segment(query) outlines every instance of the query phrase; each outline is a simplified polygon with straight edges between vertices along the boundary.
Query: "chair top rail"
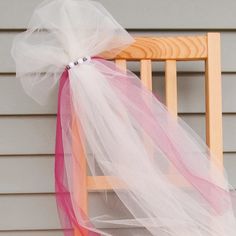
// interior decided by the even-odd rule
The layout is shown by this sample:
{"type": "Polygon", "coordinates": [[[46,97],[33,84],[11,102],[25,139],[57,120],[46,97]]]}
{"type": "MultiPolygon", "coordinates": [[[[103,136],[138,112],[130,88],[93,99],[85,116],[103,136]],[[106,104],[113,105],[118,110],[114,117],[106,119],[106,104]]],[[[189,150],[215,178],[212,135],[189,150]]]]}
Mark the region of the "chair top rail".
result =
{"type": "Polygon", "coordinates": [[[116,57],[116,59],[123,59],[129,61],[137,61],[143,59],[148,59],[153,61],[176,60],[184,61],[185,60],[205,60],[207,57],[207,35],[200,35],[196,36],[187,36],[165,37],[135,37],[135,42],[131,45],[126,48],[120,53],[116,57]]]}

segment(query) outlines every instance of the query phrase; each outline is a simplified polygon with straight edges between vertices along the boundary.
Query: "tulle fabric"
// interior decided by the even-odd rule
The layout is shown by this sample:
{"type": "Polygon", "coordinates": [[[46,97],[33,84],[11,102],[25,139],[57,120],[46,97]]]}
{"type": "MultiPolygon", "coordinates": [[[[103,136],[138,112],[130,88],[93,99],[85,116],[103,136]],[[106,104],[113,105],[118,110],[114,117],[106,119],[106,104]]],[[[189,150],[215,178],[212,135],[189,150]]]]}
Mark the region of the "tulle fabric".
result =
{"type": "MultiPolygon", "coordinates": [[[[63,226],[65,235],[70,236],[74,235],[72,229],[76,229],[81,235],[89,235],[94,236],[99,235],[94,232],[89,230],[80,223],[78,222],[88,222],[88,217],[82,206],[82,202],[80,200],[76,207],[76,212],[73,207],[73,199],[81,200],[79,197],[82,188],[87,188],[84,184],[86,182],[86,178],[83,174],[81,164],[77,170],[80,156],[84,156],[84,152],[82,148],[82,143],[77,131],[82,132],[79,128],[78,121],[73,112],[73,107],[71,103],[70,90],[70,85],[68,77],[68,71],[65,69],[60,79],[58,94],[58,106],[56,135],[55,158],[55,187],[59,216],[63,226]],[[70,167],[70,172],[67,173],[66,168],[66,163],[72,163],[70,167]],[[73,152],[71,151],[76,144],[76,148],[73,152]],[[68,180],[69,173],[72,178],[68,180]],[[65,136],[64,141],[64,145],[63,142],[63,136],[65,136]],[[78,214],[79,219],[77,218],[77,212],[78,214]]],[[[92,225],[87,223],[91,229],[92,225]]]]}
{"type": "MultiPolygon", "coordinates": [[[[12,53],[16,62],[17,76],[20,77],[24,88],[28,94],[40,103],[45,103],[59,80],[55,173],[57,202],[61,221],[66,236],[74,235],[71,229],[75,229],[82,235],[111,235],[101,228],[144,228],[152,236],[236,236],[236,225],[233,209],[235,194],[228,182],[226,174],[216,163],[211,161],[213,157],[207,147],[195,133],[180,119],[171,116],[164,105],[148,90],[143,86],[139,78],[129,71],[123,72],[118,69],[113,62],[95,58],[96,55],[103,54],[106,59],[114,57],[125,46],[133,42],[132,38],[110,15],[99,3],[85,0],[56,0],[44,2],[37,8],[30,22],[28,31],[18,36],[14,42],[12,53]],[[112,186],[114,181],[122,184],[122,188],[113,188],[114,197],[120,201],[122,211],[112,205],[113,212],[92,214],[84,208],[85,199],[82,192],[86,185],[85,166],[80,163],[85,156],[88,166],[88,171],[91,176],[113,176],[107,179],[112,186]],[[90,63],[83,63],[67,71],[64,66],[84,56],[92,56],[90,63]]],[[[104,201],[108,203],[108,192],[102,192],[104,201]]],[[[136,231],[130,230],[129,235],[138,235],[136,231]]],[[[94,184],[100,185],[94,177],[94,184]]]]}
{"type": "MultiPolygon", "coordinates": [[[[107,215],[89,219],[95,225],[104,224],[113,227],[120,226],[145,227],[153,235],[235,235],[235,219],[232,208],[231,196],[227,180],[222,170],[209,160],[212,156],[207,148],[184,122],[171,116],[163,105],[144,87],[136,76],[130,72],[124,73],[118,70],[113,63],[102,60],[94,60],[88,65],[83,65],[69,72],[74,112],[79,114],[79,122],[83,130],[84,147],[87,153],[93,153],[93,155],[87,155],[87,160],[91,174],[95,176],[99,175],[114,176],[122,182],[126,189],[120,190],[114,189],[116,194],[131,214],[131,218],[113,219],[107,215]],[[94,159],[99,167],[99,172],[94,165],[94,159]]],[[[69,173],[73,171],[68,167],[69,173]]]]}
{"type": "Polygon", "coordinates": [[[112,58],[125,47],[134,41],[132,37],[119,25],[100,3],[95,1],[79,0],[46,0],[36,8],[32,17],[28,25],[28,30],[18,35],[14,40],[12,50],[12,55],[15,60],[17,75],[21,80],[23,86],[27,94],[41,104],[45,104],[48,100],[66,65],[77,60],[79,58],[86,56],[96,56],[102,53],[102,57],[108,59],[112,58]]]}

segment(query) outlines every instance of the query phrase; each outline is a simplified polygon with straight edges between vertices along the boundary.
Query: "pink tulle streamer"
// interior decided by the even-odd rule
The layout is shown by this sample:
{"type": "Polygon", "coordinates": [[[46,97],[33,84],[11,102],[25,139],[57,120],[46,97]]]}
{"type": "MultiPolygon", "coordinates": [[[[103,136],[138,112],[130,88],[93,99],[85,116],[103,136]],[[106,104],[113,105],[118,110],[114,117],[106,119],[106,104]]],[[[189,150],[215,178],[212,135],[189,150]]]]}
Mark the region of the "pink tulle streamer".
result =
{"type": "MultiPolygon", "coordinates": [[[[72,205],[71,196],[68,186],[67,176],[66,175],[65,162],[64,155],[65,155],[63,147],[62,133],[61,116],[61,106],[63,102],[63,111],[67,117],[66,118],[70,120],[71,118],[71,106],[69,85],[68,72],[69,71],[65,70],[62,75],[60,79],[59,89],[58,94],[58,101],[57,122],[56,135],[55,158],[55,182],[56,196],[59,215],[64,231],[66,236],[74,236],[73,228],[82,235],[91,236],[97,236],[101,235],[87,229],[80,225],[77,219],[72,205]],[[65,112],[65,108],[68,110],[65,112]]],[[[84,220],[88,220],[88,216],[80,209],[76,209],[80,214],[84,220]]],[[[88,228],[92,228],[91,223],[88,228]]]]}

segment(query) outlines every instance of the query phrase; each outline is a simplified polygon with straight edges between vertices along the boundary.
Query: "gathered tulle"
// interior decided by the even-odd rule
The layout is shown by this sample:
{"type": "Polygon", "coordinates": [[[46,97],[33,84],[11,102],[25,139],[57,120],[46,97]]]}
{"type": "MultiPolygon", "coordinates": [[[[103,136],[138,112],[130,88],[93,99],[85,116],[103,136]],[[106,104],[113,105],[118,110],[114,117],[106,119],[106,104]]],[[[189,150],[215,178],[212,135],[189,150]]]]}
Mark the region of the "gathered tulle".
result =
{"type": "Polygon", "coordinates": [[[32,17],[28,25],[28,30],[16,36],[13,43],[12,50],[12,55],[15,60],[17,75],[21,80],[22,85],[27,93],[40,104],[45,104],[48,100],[67,64],[75,61],[79,58],[86,56],[96,56],[102,53],[103,58],[109,59],[112,58],[124,48],[135,40],[122,28],[104,8],[101,4],[95,1],[79,0],[46,0],[36,8],[32,17]]]}
{"type": "Polygon", "coordinates": [[[128,228],[130,235],[140,235],[133,228],[145,229],[149,236],[236,236],[236,223],[233,208],[235,204],[235,193],[229,183],[225,171],[212,159],[216,160],[203,141],[180,119],[172,116],[161,102],[145,87],[137,76],[129,71],[121,71],[114,63],[94,56],[101,55],[106,59],[111,59],[126,46],[133,42],[132,38],[98,2],[84,0],[47,0],[37,8],[31,20],[27,31],[17,36],[13,45],[12,54],[16,62],[17,75],[21,80],[26,93],[42,104],[46,102],[59,81],[55,161],[55,181],[57,202],[60,219],[66,236],[74,235],[73,229],[81,235],[112,235],[103,228],[128,228]],[[87,173],[92,178],[94,186],[99,186],[102,176],[111,176],[106,179],[112,191],[101,191],[97,196],[108,205],[108,212],[103,212],[97,204],[95,209],[87,209],[87,198],[84,194],[87,184],[87,173]],[[89,55],[93,60],[77,65],[69,70],[65,69],[67,64],[89,55]]]}

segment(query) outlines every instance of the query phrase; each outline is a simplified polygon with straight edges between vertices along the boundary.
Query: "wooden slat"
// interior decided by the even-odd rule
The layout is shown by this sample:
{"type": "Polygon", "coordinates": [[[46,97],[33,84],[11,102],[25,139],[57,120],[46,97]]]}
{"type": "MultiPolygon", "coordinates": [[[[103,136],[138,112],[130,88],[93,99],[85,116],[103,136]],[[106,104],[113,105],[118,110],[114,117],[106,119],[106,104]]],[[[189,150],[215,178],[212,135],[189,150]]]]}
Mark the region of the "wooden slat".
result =
{"type": "Polygon", "coordinates": [[[165,66],[165,97],[166,105],[169,111],[175,116],[177,116],[177,82],[176,61],[174,60],[167,60],[165,66]]]}
{"type": "Polygon", "coordinates": [[[152,67],[151,60],[141,60],[141,70],[140,68],[141,79],[142,83],[151,91],[152,91],[152,67]]]}
{"type": "Polygon", "coordinates": [[[218,165],[223,166],[223,144],[222,137],[223,139],[222,132],[222,102],[221,79],[221,73],[220,50],[220,34],[216,33],[208,33],[208,57],[206,61],[206,75],[205,86],[206,108],[206,142],[210,149],[213,154],[215,155],[214,160],[218,165]]]}
{"type": "MultiPolygon", "coordinates": [[[[206,74],[205,83],[205,90],[206,112],[206,142],[210,149],[211,153],[213,153],[213,162],[221,168],[223,169],[223,149],[222,118],[222,102],[221,79],[221,71],[220,48],[220,33],[208,33],[207,36],[208,56],[205,63],[205,76],[206,74]]],[[[214,229],[216,227],[216,223],[210,218],[208,219],[210,227],[214,229]]],[[[215,177],[213,173],[213,178],[215,177]]]]}
{"type": "MultiPolygon", "coordinates": [[[[73,167],[73,179],[74,179],[78,180],[74,183],[73,188],[73,196],[71,196],[76,198],[76,203],[77,207],[79,207],[86,216],[88,213],[88,201],[87,180],[87,166],[86,157],[81,139],[81,130],[79,121],[75,114],[76,113],[73,113],[72,122],[72,151],[73,156],[71,157],[74,162],[73,167]]],[[[74,236],[85,236],[89,235],[87,229],[82,228],[82,229],[78,228],[76,224],[74,227],[74,236]]]]}
{"type": "Polygon", "coordinates": [[[116,177],[112,176],[88,176],[87,179],[87,185],[88,191],[100,191],[107,190],[118,189],[125,188],[124,182],[123,184],[122,181],[116,177]]]}
{"type": "MultiPolygon", "coordinates": [[[[140,74],[141,80],[144,85],[148,90],[152,91],[152,61],[148,59],[148,60],[145,59],[140,61],[141,66],[140,69],[140,74]]],[[[154,158],[153,145],[153,141],[148,138],[147,137],[145,133],[143,133],[142,136],[142,142],[144,143],[145,147],[146,150],[150,157],[154,158]]]]}
{"type": "MultiPolygon", "coordinates": [[[[87,188],[89,192],[94,192],[100,191],[118,189],[125,189],[127,188],[125,184],[126,183],[124,183],[116,177],[112,176],[95,176],[97,177],[88,176],[87,179],[87,188]]],[[[171,183],[175,184],[173,185],[184,187],[182,186],[187,186],[187,182],[178,174],[172,173],[170,174],[167,175],[167,176],[171,183]]]]}
{"type": "Polygon", "coordinates": [[[117,59],[136,60],[148,59],[151,60],[171,60],[169,59],[178,60],[197,60],[206,59],[207,55],[207,40],[206,36],[187,36],[183,37],[135,37],[136,42],[127,48],[123,51],[116,57],[117,59]]]}
{"type": "MultiPolygon", "coordinates": [[[[177,70],[176,61],[174,60],[167,60],[165,63],[165,100],[168,111],[176,118],[177,118],[177,70]]],[[[177,171],[172,165],[170,166],[169,167],[169,171],[170,175],[175,176],[177,171]]],[[[183,178],[181,182],[180,180],[180,185],[184,187],[185,186],[186,187],[187,185],[186,180],[185,182],[183,178]]]]}
{"type": "Polygon", "coordinates": [[[116,61],[115,59],[116,66],[120,69],[124,71],[127,69],[127,65],[126,60],[122,59],[117,59],[116,61]]]}

